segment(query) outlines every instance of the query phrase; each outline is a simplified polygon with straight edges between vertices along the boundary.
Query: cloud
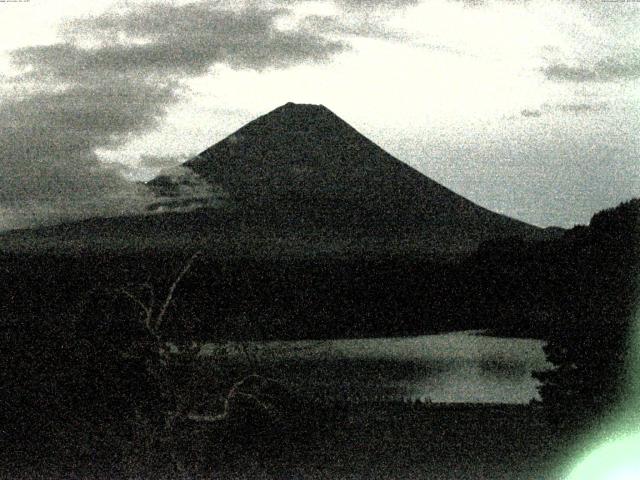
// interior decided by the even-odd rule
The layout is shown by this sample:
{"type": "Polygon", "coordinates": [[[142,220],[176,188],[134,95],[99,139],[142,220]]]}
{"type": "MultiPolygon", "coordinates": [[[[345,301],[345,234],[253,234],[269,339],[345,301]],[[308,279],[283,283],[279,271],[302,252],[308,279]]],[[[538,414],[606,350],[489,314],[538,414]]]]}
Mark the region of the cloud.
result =
{"type": "Polygon", "coordinates": [[[350,8],[400,8],[417,5],[421,0],[336,0],[336,3],[342,6],[350,8]]]}
{"type": "MultiPolygon", "coordinates": [[[[47,207],[30,209],[53,218],[60,199],[70,202],[101,198],[108,199],[137,192],[119,169],[103,164],[95,153],[97,149],[122,146],[136,135],[153,130],[165,116],[167,108],[181,101],[182,80],[205,73],[219,63],[240,69],[285,68],[299,63],[324,61],[348,47],[343,43],[326,39],[317,33],[303,30],[281,32],[275,22],[289,10],[251,8],[238,11],[219,9],[205,2],[180,6],[154,4],[118,13],[110,13],[66,22],[60,33],[65,42],[17,49],[10,53],[12,64],[21,72],[9,79],[22,94],[9,96],[11,89],[5,86],[0,103],[0,206],[21,210],[21,206],[38,201],[47,207]],[[24,84],[34,86],[25,92],[24,84]]],[[[162,168],[171,159],[146,157],[141,160],[147,168],[162,168]]]]}
{"type": "Polygon", "coordinates": [[[153,128],[164,112],[166,105],[177,100],[171,84],[153,86],[144,81],[130,80],[112,83],[101,81],[74,85],[61,92],[41,92],[24,98],[6,99],[0,104],[0,175],[0,203],[38,199],[47,200],[58,197],[81,198],[126,189],[126,182],[112,170],[103,167],[95,153],[96,147],[112,147],[123,143],[131,134],[153,128]]]}
{"type": "Polygon", "coordinates": [[[127,183],[125,189],[109,191],[92,197],[78,198],[71,201],[62,197],[47,199],[25,200],[3,204],[0,204],[0,231],[21,228],[29,228],[57,223],[94,217],[102,217],[121,216],[147,212],[149,205],[157,199],[144,186],[139,184],[127,183]]]}
{"type": "MultiPolygon", "coordinates": [[[[333,4],[340,8],[350,11],[357,11],[362,12],[367,9],[384,10],[400,9],[417,5],[423,0],[315,0],[318,1],[333,4]]],[[[276,4],[283,5],[293,5],[297,3],[304,3],[300,0],[274,0],[276,4]]]]}
{"type": "Polygon", "coordinates": [[[224,195],[220,186],[215,186],[198,175],[189,168],[182,165],[176,166],[164,169],[149,184],[151,189],[157,197],[186,198],[191,198],[196,197],[200,198],[210,196],[214,194],[220,196],[224,195]]]}
{"type": "Polygon", "coordinates": [[[197,153],[190,155],[160,155],[162,156],[144,154],[140,156],[140,160],[138,166],[142,168],[157,169],[162,169],[175,167],[185,162],[191,158],[197,155],[197,153]]]}
{"type": "Polygon", "coordinates": [[[543,113],[539,110],[537,110],[525,109],[521,111],[521,115],[524,117],[540,117],[542,114],[543,113]]]}
{"type": "Polygon", "coordinates": [[[570,103],[566,104],[560,104],[555,106],[556,109],[563,112],[573,113],[576,114],[594,112],[598,112],[608,109],[607,105],[603,103],[592,104],[584,103],[570,103]]]}
{"type": "Polygon", "coordinates": [[[570,113],[575,115],[588,113],[601,112],[608,109],[608,105],[605,103],[599,102],[601,103],[569,103],[553,104],[545,103],[538,109],[524,109],[519,113],[524,117],[531,117],[535,118],[540,117],[543,115],[550,114],[555,112],[570,113]]]}
{"type": "Polygon", "coordinates": [[[91,37],[116,39],[123,38],[138,43],[126,43],[126,40],[109,47],[84,51],[85,55],[80,58],[81,66],[88,65],[93,69],[109,68],[124,71],[134,71],[174,72],[190,74],[201,74],[217,63],[223,63],[232,67],[260,70],[272,67],[282,68],[304,62],[328,60],[332,55],[347,49],[346,45],[305,30],[291,31],[278,30],[276,20],[289,14],[289,10],[282,8],[257,9],[251,8],[238,11],[215,9],[205,2],[180,6],[159,4],[147,6],[122,15],[109,13],[97,17],[68,22],[64,30],[69,38],[80,40],[90,32],[91,37]]]}
{"type": "Polygon", "coordinates": [[[610,57],[601,60],[592,65],[569,65],[565,63],[554,63],[542,69],[542,71],[547,78],[551,80],[563,82],[607,82],[619,80],[631,80],[640,78],[640,61],[636,60],[630,60],[624,61],[610,57]]]}
{"type": "MultiPolygon", "coordinates": [[[[477,6],[482,6],[486,4],[485,0],[454,0],[455,2],[462,3],[468,6],[474,7],[477,6]]],[[[513,0],[508,0],[511,1],[513,0]]]]}
{"type": "Polygon", "coordinates": [[[346,35],[359,37],[382,38],[388,40],[406,41],[410,38],[406,33],[398,30],[389,28],[381,21],[367,21],[367,19],[354,15],[334,15],[330,16],[318,15],[309,15],[302,22],[305,28],[323,34],[329,34],[346,35]]]}

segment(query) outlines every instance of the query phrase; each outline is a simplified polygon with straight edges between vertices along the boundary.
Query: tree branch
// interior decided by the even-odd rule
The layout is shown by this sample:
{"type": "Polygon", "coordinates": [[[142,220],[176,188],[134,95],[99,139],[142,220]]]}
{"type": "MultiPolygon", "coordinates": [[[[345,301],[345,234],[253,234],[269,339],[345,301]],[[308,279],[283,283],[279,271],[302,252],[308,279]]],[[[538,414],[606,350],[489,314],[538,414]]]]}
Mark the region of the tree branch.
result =
{"type": "Polygon", "coordinates": [[[178,275],[172,284],[170,288],[163,304],[156,318],[155,325],[152,326],[157,333],[164,319],[165,314],[173,299],[174,293],[178,285],[191,268],[193,263],[198,256],[203,252],[198,251],[192,255],[178,275]]]}
{"type": "Polygon", "coordinates": [[[224,410],[223,413],[215,415],[200,414],[192,413],[188,413],[185,417],[189,420],[197,422],[217,422],[225,419],[228,415],[228,410],[224,410]]]}
{"type": "Polygon", "coordinates": [[[152,314],[152,308],[143,303],[140,299],[125,289],[123,288],[119,291],[126,296],[135,303],[144,311],[145,315],[145,319],[151,316],[152,314]]]}
{"type": "Polygon", "coordinates": [[[264,402],[256,395],[241,391],[240,388],[248,381],[255,378],[264,381],[272,381],[279,384],[281,383],[276,380],[256,374],[251,374],[234,383],[229,390],[225,398],[222,412],[214,415],[206,414],[199,414],[190,412],[185,415],[187,419],[198,422],[215,422],[223,420],[229,416],[230,410],[230,402],[233,397],[240,397],[249,398],[253,400],[261,407],[268,412],[272,410],[271,406],[264,402]]]}

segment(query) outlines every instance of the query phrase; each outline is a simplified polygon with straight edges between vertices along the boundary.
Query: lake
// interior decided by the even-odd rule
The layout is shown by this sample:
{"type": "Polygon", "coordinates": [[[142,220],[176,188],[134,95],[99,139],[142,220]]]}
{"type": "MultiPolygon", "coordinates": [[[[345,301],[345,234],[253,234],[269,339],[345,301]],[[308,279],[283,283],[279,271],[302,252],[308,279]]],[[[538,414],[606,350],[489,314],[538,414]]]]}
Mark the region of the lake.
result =
{"type": "Polygon", "coordinates": [[[537,340],[493,337],[485,335],[480,331],[465,331],[419,337],[262,342],[250,342],[242,344],[206,344],[200,354],[211,359],[217,358],[239,362],[253,362],[261,368],[265,368],[304,396],[327,400],[363,402],[368,401],[426,401],[452,403],[527,403],[533,399],[539,399],[537,388],[538,383],[532,376],[532,372],[552,368],[543,351],[544,342],[537,340]]]}

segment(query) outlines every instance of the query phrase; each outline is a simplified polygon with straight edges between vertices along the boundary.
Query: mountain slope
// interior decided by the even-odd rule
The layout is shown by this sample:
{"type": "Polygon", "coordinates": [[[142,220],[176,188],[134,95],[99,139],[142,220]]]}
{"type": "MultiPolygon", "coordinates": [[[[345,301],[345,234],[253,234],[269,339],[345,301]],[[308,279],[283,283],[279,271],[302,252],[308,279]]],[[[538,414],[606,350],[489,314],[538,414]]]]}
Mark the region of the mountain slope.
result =
{"type": "Polygon", "coordinates": [[[344,235],[354,238],[375,236],[392,243],[400,240],[419,243],[441,252],[453,250],[474,248],[480,241],[507,236],[535,237],[541,233],[537,228],[486,210],[456,194],[388,154],[323,106],[293,104],[289,103],[253,121],[184,164],[199,175],[228,192],[248,215],[276,224],[281,232],[298,228],[313,230],[315,234],[344,235]]]}

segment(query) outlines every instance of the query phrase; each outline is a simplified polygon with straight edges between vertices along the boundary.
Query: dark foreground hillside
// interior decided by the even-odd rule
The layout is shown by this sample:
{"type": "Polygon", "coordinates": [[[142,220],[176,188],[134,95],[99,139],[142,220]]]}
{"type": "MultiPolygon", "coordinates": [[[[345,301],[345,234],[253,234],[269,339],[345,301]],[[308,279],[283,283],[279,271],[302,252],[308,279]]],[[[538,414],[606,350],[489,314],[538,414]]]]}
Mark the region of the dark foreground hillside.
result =
{"type": "Polygon", "coordinates": [[[88,251],[84,255],[0,253],[0,293],[1,325],[20,338],[49,336],[51,329],[70,339],[77,333],[117,341],[135,339],[141,308],[135,299],[147,303],[164,295],[184,264],[196,250],[200,254],[173,294],[163,335],[167,339],[237,340],[308,339],[402,336],[487,328],[504,335],[546,339],[551,335],[574,335],[603,323],[624,330],[634,298],[640,256],[636,201],[618,209],[596,215],[590,226],[577,226],[559,238],[534,242],[513,238],[484,242],[474,254],[456,262],[439,261],[410,252],[372,252],[339,256],[319,254],[308,258],[281,256],[273,258],[229,255],[214,249],[178,249],[172,252],[147,249],[135,254],[126,251],[104,254],[88,251]]]}
{"type": "MultiPolygon", "coordinates": [[[[4,255],[2,259],[0,382],[0,464],[9,478],[78,478],[119,478],[138,468],[164,469],[176,467],[176,460],[208,472],[221,471],[229,478],[290,478],[298,474],[313,478],[554,478],[530,474],[553,465],[558,439],[594,425],[630,395],[628,376],[633,315],[638,297],[640,201],[634,200],[595,215],[589,226],[573,228],[558,239],[534,244],[513,239],[486,243],[464,262],[446,264],[400,256],[268,262],[248,259],[232,261],[204,251],[174,291],[166,310],[166,322],[150,336],[144,327],[145,307],[157,318],[161,301],[192,251],[169,257],[94,256],[4,255]],[[350,414],[345,408],[295,409],[277,426],[271,425],[260,435],[253,419],[248,427],[224,420],[215,431],[199,433],[184,423],[175,428],[168,441],[158,443],[155,431],[164,429],[168,417],[183,406],[173,393],[196,392],[187,374],[179,369],[166,378],[153,372],[167,360],[157,353],[170,341],[188,346],[193,340],[348,337],[421,334],[482,327],[510,336],[527,336],[546,340],[548,357],[559,369],[539,374],[544,409],[502,413],[429,410],[420,414],[390,409],[350,414]]],[[[209,371],[199,384],[206,394],[219,399],[239,375],[209,371]]]]}
{"type": "Polygon", "coordinates": [[[156,450],[140,448],[144,456],[132,454],[128,438],[108,433],[83,432],[78,438],[66,437],[56,444],[31,453],[6,451],[0,474],[4,478],[67,478],[90,479],[151,478],[292,479],[356,479],[360,478],[482,480],[554,479],[565,463],[563,447],[568,446],[569,439],[561,437],[539,409],[530,407],[466,406],[445,405],[432,407],[399,405],[353,406],[338,409],[317,405],[304,406],[296,415],[278,419],[275,424],[234,420],[213,425],[184,422],[172,443],[172,454],[156,445],[156,450]]]}

